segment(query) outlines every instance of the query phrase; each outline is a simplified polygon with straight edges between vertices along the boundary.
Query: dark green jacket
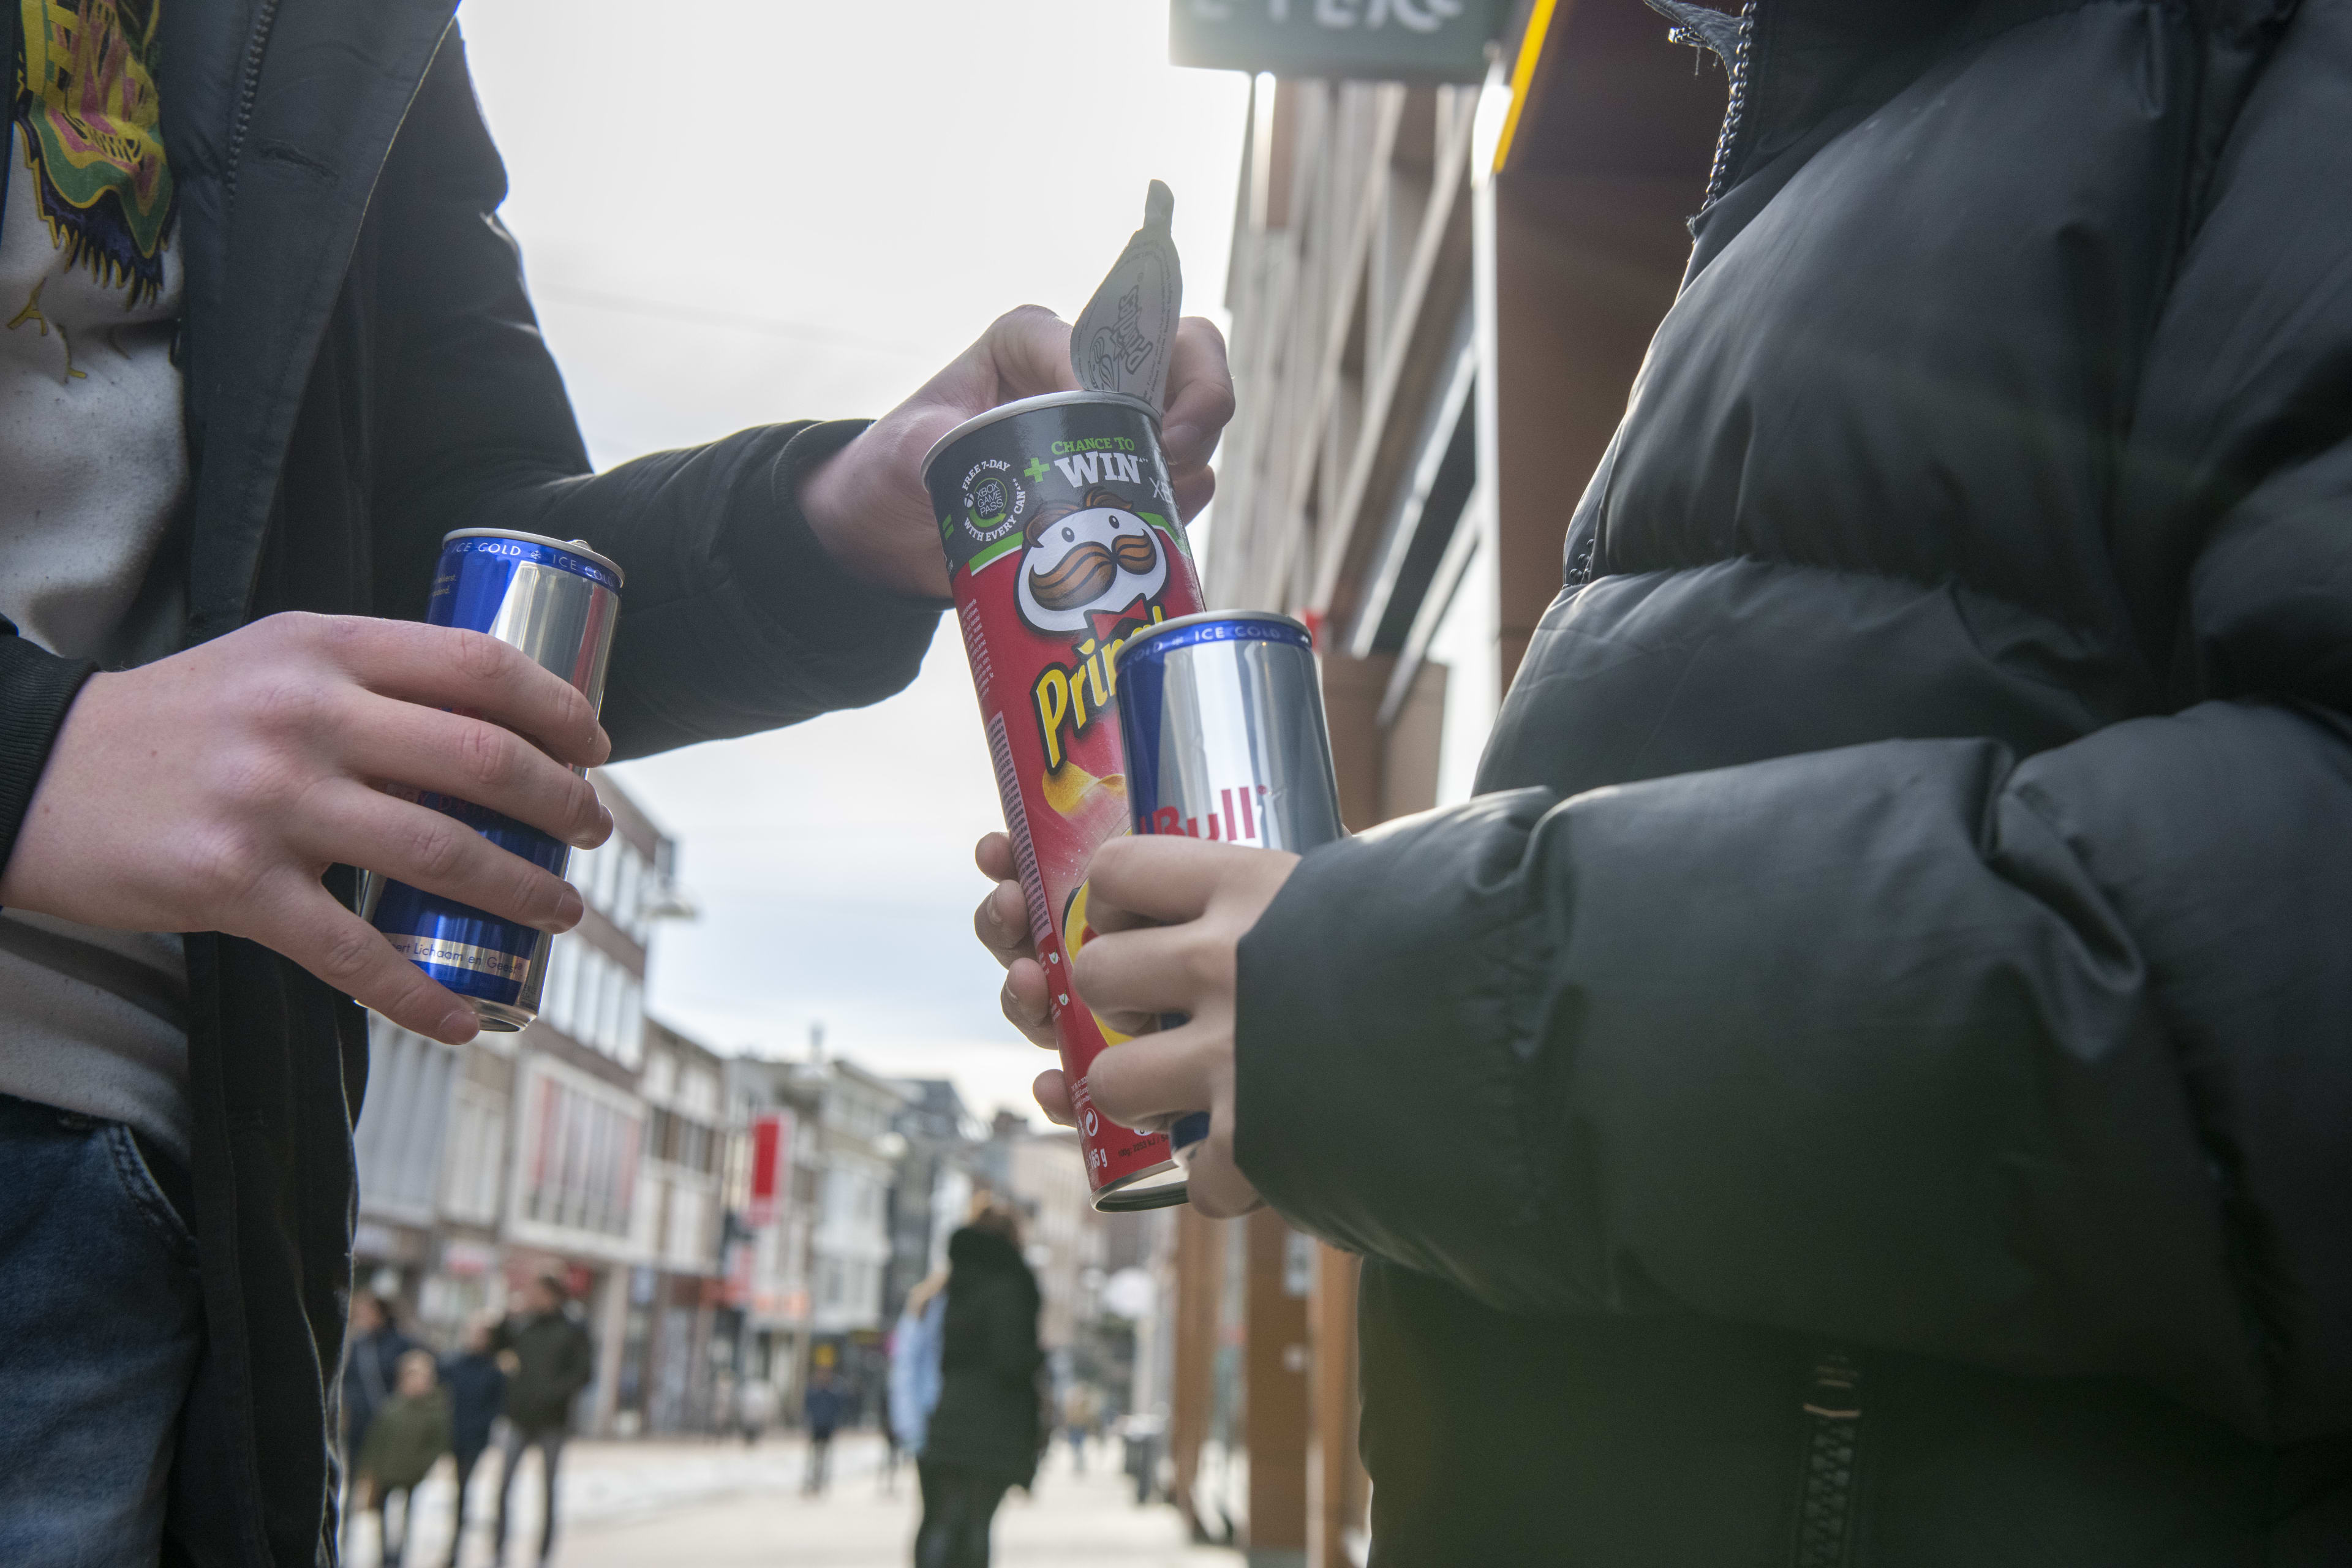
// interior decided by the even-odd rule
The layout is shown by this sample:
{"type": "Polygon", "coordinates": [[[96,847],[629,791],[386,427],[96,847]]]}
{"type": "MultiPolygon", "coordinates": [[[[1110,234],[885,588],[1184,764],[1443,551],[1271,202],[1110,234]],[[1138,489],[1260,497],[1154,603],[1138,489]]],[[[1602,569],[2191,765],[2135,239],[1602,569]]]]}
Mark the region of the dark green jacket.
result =
{"type": "Polygon", "coordinates": [[[507,1376],[501,1414],[526,1432],[569,1429],[573,1400],[593,1377],[594,1353],[591,1334],[569,1310],[551,1313],[505,1319],[493,1335],[493,1351],[513,1352],[518,1363],[507,1376]]]}
{"type": "Polygon", "coordinates": [[[1034,1275],[1017,1249],[998,1237],[968,1227],[956,1231],[950,1243],[950,1270],[942,1332],[940,1397],[929,1423],[922,1456],[926,1464],[955,1466],[1008,1485],[1027,1486],[1034,1477],[1041,1433],[1037,1375],[1045,1361],[1036,1332],[1041,1297],[1034,1275]]]}
{"type": "Polygon", "coordinates": [[[2311,1568],[2352,1563],[2352,0],[1758,0],[1742,24],[1717,18],[1735,76],[1716,181],[1687,274],[1568,533],[1566,585],[1535,631],[1482,763],[1479,798],[1311,854],[1241,948],[1237,1132],[1242,1166],[1293,1220],[1363,1254],[1364,1434],[1379,1568],[1503,1563],[1612,1568],[2311,1568]]]}
{"type": "Polygon", "coordinates": [[[441,1456],[450,1450],[451,1421],[448,1392],[438,1387],[420,1397],[394,1396],[380,1407],[370,1424],[354,1468],[356,1475],[371,1479],[379,1494],[386,1489],[414,1487],[425,1477],[441,1456]]]}

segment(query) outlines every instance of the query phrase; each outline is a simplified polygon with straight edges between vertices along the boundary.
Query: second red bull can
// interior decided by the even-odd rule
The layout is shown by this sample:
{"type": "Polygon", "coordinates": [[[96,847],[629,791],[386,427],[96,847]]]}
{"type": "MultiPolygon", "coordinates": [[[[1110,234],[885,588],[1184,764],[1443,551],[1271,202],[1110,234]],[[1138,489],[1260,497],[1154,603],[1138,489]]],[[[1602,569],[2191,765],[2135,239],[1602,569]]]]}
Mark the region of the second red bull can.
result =
{"type": "MultiPolygon", "coordinates": [[[[624,578],[618,565],[581,542],[488,529],[467,529],[446,535],[427,610],[428,624],[480,631],[513,646],[578,689],[599,710],[624,578]]],[[[466,999],[485,1030],[512,1033],[536,1017],[552,939],[536,929],[370,872],[362,879],[360,913],[426,974],[466,999]]],[[[436,792],[415,792],[410,797],[462,822],[497,845],[562,878],[571,851],[561,840],[505,816],[436,792]]]]}
{"type": "MultiPolygon", "coordinates": [[[[1301,853],[1346,836],[1311,636],[1305,626],[1286,616],[1264,612],[1213,612],[1170,619],[1129,639],[1117,658],[1117,691],[1133,829],[1138,834],[1176,835],[1301,853]]],[[[1181,1158],[1206,1136],[1210,1117],[1202,1110],[1171,1123],[1170,1140],[1181,1158]]]]}

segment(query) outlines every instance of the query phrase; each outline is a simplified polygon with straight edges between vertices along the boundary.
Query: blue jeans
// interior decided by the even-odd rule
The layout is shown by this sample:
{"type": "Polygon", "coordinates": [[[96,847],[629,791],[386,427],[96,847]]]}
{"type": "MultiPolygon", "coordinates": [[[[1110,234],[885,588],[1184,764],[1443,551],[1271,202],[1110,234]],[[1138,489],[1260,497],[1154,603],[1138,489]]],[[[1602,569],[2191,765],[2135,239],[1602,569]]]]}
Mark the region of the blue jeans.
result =
{"type": "Polygon", "coordinates": [[[194,1239],[130,1130],[0,1095],[0,1562],[16,1568],[155,1563],[160,1556],[167,1489],[180,1415],[197,1364],[203,1331],[194,1239]]]}

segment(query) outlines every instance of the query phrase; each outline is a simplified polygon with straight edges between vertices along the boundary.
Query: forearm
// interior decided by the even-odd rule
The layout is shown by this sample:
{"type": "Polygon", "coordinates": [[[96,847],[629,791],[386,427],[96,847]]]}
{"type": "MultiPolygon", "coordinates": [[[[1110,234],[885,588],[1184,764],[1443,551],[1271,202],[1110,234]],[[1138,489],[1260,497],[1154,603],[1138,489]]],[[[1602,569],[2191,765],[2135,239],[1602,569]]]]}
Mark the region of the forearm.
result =
{"type": "Polygon", "coordinates": [[[595,476],[518,478],[475,488],[461,509],[465,525],[502,527],[587,542],[619,563],[626,575],[604,711],[619,758],[761,731],[888,697],[911,679],[937,626],[940,605],[872,587],[838,563],[808,527],[798,497],[806,473],[864,428],[862,422],[803,423],[751,429],[701,447],[650,455],[595,476]]]}
{"type": "MultiPolygon", "coordinates": [[[[2272,1098],[2343,1097],[2311,1051],[2352,994],[2328,953],[2352,939],[2352,765],[2332,729],[2275,710],[2213,704],[2179,719],[2126,724],[2017,766],[1977,742],[1888,742],[1553,800],[1536,791],[1496,798],[1310,857],[1242,948],[1239,1142],[1242,1167],[1285,1213],[1345,1245],[1446,1278],[1508,1310],[1635,1310],[1656,1303],[2023,1370],[2128,1373],[2254,1426],[2266,1395],[2231,1256],[2243,1247],[2210,1149],[2241,1143],[2231,1119],[2272,1098]],[[2239,977],[2240,1001],[2182,987],[2217,972],[2239,977]]],[[[2272,1156],[2295,1164],[2305,1196],[2282,1182],[2263,1223],[2290,1276],[2324,1280],[2333,1225],[2308,1196],[2351,1176],[2338,1142],[2296,1137],[2272,1156]]]]}

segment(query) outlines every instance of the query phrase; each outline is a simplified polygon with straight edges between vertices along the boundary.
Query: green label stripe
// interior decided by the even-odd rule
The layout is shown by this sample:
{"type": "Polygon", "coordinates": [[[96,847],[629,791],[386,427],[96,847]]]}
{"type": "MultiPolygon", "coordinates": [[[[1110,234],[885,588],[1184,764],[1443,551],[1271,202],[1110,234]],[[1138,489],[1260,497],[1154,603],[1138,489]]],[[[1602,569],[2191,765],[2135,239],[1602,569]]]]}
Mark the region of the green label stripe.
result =
{"type": "Polygon", "coordinates": [[[983,548],[973,555],[968,563],[967,570],[976,573],[1008,554],[1017,553],[1024,548],[1025,542],[1023,533],[1017,531],[983,548]]]}

